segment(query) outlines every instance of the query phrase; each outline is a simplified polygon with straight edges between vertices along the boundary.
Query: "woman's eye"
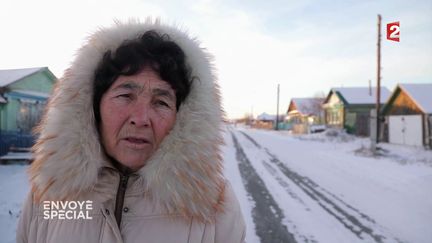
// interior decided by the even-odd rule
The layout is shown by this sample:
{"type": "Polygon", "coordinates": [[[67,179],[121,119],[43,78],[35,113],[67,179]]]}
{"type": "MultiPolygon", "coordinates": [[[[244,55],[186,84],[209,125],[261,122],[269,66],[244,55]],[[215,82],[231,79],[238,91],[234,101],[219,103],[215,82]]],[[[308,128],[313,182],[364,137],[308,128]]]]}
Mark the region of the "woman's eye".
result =
{"type": "Polygon", "coordinates": [[[118,98],[131,98],[131,95],[129,94],[121,94],[116,97],[118,98]]]}
{"type": "Polygon", "coordinates": [[[166,102],[162,100],[158,100],[157,103],[159,105],[169,107],[168,103],[166,103],[166,102]]]}

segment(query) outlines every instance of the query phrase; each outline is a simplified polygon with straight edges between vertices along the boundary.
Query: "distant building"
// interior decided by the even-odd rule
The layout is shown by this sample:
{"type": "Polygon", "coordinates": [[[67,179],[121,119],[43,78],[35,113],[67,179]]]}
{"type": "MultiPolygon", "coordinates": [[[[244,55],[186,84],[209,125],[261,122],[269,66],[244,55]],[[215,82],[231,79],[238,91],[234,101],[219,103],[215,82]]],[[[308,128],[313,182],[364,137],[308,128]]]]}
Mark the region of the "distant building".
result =
{"type": "Polygon", "coordinates": [[[275,115],[271,115],[264,112],[263,114],[258,115],[253,125],[253,127],[263,129],[271,129],[273,128],[276,121],[276,117],[275,115]]]}
{"type": "Polygon", "coordinates": [[[264,112],[263,113],[257,116],[256,120],[266,122],[275,122],[276,118],[276,116],[274,115],[266,114],[268,113],[264,112]]]}
{"type": "MultiPolygon", "coordinates": [[[[375,109],[376,105],[376,88],[360,87],[349,87],[345,88],[332,88],[328,94],[323,104],[325,116],[325,122],[327,126],[344,129],[348,132],[356,135],[365,136],[369,136],[370,130],[369,126],[370,114],[371,109],[375,109]]],[[[381,87],[381,102],[382,104],[387,100],[390,95],[390,91],[385,87],[381,87]]]]}
{"type": "Polygon", "coordinates": [[[316,126],[324,123],[324,112],[322,108],[322,103],[324,102],[324,98],[292,98],[287,111],[287,115],[285,119],[288,123],[292,125],[292,129],[293,133],[300,134],[308,133],[313,132],[316,126]]]}
{"type": "Polygon", "coordinates": [[[0,70],[0,155],[6,153],[10,146],[31,146],[32,142],[31,136],[31,132],[33,128],[40,120],[48,98],[51,92],[56,79],[53,73],[46,67],[41,67],[37,68],[14,69],[4,70],[0,70]]]}
{"type": "Polygon", "coordinates": [[[398,84],[383,108],[382,113],[386,118],[385,123],[385,140],[391,143],[398,144],[403,144],[417,146],[424,146],[428,148],[432,148],[432,83],[428,83],[426,84],[398,84]]]}
{"type": "MultiPolygon", "coordinates": [[[[271,129],[275,128],[276,122],[276,115],[271,115],[265,112],[261,113],[263,114],[258,115],[253,125],[253,127],[263,129],[271,129]]],[[[279,123],[283,123],[285,116],[283,115],[279,115],[279,120],[278,118],[279,123]]]]}

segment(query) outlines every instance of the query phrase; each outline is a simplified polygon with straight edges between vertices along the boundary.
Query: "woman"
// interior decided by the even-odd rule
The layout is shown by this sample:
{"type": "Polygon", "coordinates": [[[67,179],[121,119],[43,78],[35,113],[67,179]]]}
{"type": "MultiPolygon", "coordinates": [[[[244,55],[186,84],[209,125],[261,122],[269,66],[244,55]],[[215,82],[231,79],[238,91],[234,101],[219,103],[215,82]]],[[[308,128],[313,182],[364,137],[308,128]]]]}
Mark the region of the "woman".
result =
{"type": "Polygon", "coordinates": [[[209,55],[201,48],[196,41],[177,29],[148,20],[144,23],[133,22],[116,24],[113,28],[99,29],[79,51],[77,57],[56,87],[38,131],[40,136],[34,148],[35,160],[30,168],[31,192],[24,206],[17,230],[17,242],[222,242],[244,242],[245,224],[236,198],[229,184],[223,178],[220,146],[223,142],[221,133],[222,119],[219,94],[209,55]]]}

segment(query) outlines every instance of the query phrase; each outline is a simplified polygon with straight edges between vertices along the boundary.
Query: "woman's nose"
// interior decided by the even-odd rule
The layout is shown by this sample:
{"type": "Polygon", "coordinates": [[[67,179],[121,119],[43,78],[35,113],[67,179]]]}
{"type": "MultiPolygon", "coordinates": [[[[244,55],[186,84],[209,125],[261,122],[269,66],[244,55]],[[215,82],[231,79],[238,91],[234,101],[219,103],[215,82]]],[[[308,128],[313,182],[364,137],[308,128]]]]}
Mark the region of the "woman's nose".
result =
{"type": "Polygon", "coordinates": [[[145,103],[140,102],[135,105],[131,111],[130,119],[130,123],[135,126],[138,127],[145,127],[150,126],[150,105],[145,103]]]}

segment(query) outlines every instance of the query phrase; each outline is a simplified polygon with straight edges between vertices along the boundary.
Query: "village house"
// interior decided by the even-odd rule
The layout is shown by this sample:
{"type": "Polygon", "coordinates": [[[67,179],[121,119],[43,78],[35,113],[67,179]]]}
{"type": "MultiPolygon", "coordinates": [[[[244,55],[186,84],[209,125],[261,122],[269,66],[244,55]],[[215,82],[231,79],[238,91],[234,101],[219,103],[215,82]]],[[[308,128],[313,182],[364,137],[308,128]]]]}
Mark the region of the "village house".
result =
{"type": "MultiPolygon", "coordinates": [[[[271,115],[265,112],[261,113],[263,114],[258,115],[254,122],[253,123],[252,127],[262,129],[274,129],[276,125],[276,115],[271,115]]],[[[283,123],[285,116],[280,114],[278,118],[279,126],[283,123]]]]}
{"type": "Polygon", "coordinates": [[[323,125],[324,121],[324,112],[322,108],[322,103],[324,102],[324,98],[292,98],[287,111],[287,115],[285,119],[288,124],[291,124],[292,128],[291,129],[293,133],[298,134],[302,134],[309,133],[324,129],[323,125]]]}
{"type": "MultiPolygon", "coordinates": [[[[328,94],[323,104],[323,106],[325,117],[325,122],[327,126],[337,128],[344,129],[349,133],[361,136],[369,136],[370,132],[369,124],[370,122],[370,113],[372,109],[375,109],[376,105],[376,87],[345,87],[343,88],[332,88],[328,94]]],[[[381,105],[387,100],[390,95],[390,91],[386,87],[381,87],[381,105]]]]}
{"type": "Polygon", "coordinates": [[[276,121],[276,117],[275,115],[271,115],[264,112],[262,114],[258,115],[253,124],[253,127],[263,129],[273,129],[274,125],[276,121]]]}
{"type": "Polygon", "coordinates": [[[384,140],[390,143],[417,146],[423,146],[427,148],[432,148],[432,83],[414,84],[398,84],[383,108],[382,115],[385,116],[385,133],[384,140]]]}
{"type": "Polygon", "coordinates": [[[40,67],[36,68],[13,69],[5,70],[0,70],[0,156],[6,154],[11,147],[29,147],[34,143],[34,138],[31,133],[34,126],[38,123],[41,118],[43,111],[56,79],[53,73],[46,67],[40,67]]]}

